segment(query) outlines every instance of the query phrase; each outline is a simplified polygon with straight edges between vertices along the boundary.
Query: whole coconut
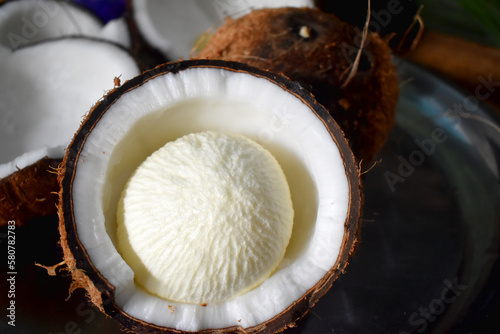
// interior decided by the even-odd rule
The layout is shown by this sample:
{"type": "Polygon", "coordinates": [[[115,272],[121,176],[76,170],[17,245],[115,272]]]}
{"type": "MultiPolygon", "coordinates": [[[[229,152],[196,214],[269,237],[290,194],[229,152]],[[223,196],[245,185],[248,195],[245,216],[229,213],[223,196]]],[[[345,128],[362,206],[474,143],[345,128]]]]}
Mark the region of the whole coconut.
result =
{"type": "Polygon", "coordinates": [[[228,19],[215,33],[195,58],[220,59],[238,61],[260,68],[283,74],[298,82],[315,96],[318,101],[326,107],[345,133],[357,158],[365,164],[373,160],[376,154],[384,144],[394,123],[398,93],[398,83],[395,68],[391,61],[391,50],[379,35],[370,32],[366,38],[357,67],[354,63],[362,40],[362,32],[353,26],[340,20],[335,16],[315,9],[305,8],[278,8],[256,10],[238,19],[228,19]]]}

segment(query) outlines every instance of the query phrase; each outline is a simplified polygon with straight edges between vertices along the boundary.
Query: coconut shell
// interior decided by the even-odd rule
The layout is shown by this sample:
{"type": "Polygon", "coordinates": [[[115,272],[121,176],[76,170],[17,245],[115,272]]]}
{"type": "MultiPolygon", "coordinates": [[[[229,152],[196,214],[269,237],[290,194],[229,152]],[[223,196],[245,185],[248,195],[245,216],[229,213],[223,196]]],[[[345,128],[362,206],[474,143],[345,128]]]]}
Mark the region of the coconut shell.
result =
{"type": "Polygon", "coordinates": [[[179,330],[158,326],[126,314],[115,302],[115,289],[93,264],[84,246],[80,241],[73,208],[72,186],[80,159],[80,154],[90,133],[110,106],[123,94],[131,91],[157,76],[171,72],[175,73],[189,68],[200,67],[221,69],[238,72],[245,72],[272,81],[304,102],[322,121],[330,133],[333,140],[337,145],[343,159],[350,192],[349,206],[344,225],[344,233],[340,252],[334,265],[326,274],[299,299],[283,311],[264,323],[248,328],[237,326],[224,328],[203,330],[198,333],[275,333],[294,326],[296,321],[305,315],[328,290],[347,265],[347,261],[356,244],[362,208],[362,192],[358,164],[341,130],[325,109],[308,93],[299,84],[289,81],[286,77],[240,63],[212,60],[193,60],[165,64],[144,73],[118,87],[97,103],[86,117],[73,139],[59,168],[58,180],[60,185],[58,210],[61,241],[67,271],[71,273],[73,280],[70,292],[77,288],[85,288],[89,300],[101,311],[116,320],[127,330],[136,333],[185,333],[179,330]]]}
{"type": "Polygon", "coordinates": [[[312,93],[319,102],[324,105],[343,130],[356,157],[364,163],[372,161],[377,153],[384,144],[394,123],[398,93],[398,82],[395,69],[391,61],[391,50],[377,34],[372,33],[368,35],[354,77],[347,79],[362,40],[360,30],[349,24],[339,20],[336,16],[315,9],[303,8],[278,8],[270,9],[256,10],[238,19],[228,19],[214,34],[203,49],[193,58],[221,59],[241,62],[264,69],[283,74],[296,81],[312,93]]]}
{"type": "Polygon", "coordinates": [[[130,52],[137,61],[140,62],[140,67],[142,71],[153,68],[167,61],[160,51],[148,43],[141,33],[137,25],[134,14],[133,5],[131,0],[126,0],[125,3],[126,7],[126,11],[124,15],[129,31],[131,41],[130,52]]]}
{"type": "Polygon", "coordinates": [[[22,169],[0,180],[0,226],[6,226],[8,222],[14,220],[17,226],[22,226],[35,217],[45,216],[57,213],[57,195],[59,188],[57,180],[57,169],[61,159],[51,159],[46,157],[33,164],[22,169]]]}

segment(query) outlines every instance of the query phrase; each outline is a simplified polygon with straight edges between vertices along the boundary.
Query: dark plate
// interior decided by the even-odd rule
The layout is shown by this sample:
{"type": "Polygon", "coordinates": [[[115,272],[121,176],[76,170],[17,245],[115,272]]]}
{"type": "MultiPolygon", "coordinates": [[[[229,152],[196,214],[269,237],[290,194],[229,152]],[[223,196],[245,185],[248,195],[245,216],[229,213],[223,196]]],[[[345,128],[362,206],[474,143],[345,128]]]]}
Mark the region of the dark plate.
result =
{"type": "MultiPolygon", "coordinates": [[[[500,190],[499,179],[500,157],[500,123],[495,113],[486,108],[481,102],[494,89],[478,81],[477,96],[467,96],[440,79],[411,64],[398,60],[401,90],[396,123],[388,142],[379,155],[380,162],[364,174],[365,200],[363,225],[359,244],[346,271],[306,317],[286,333],[422,333],[467,332],[481,323],[498,299],[500,277],[498,259],[500,239],[500,190]]],[[[61,251],[58,246],[57,217],[48,217],[16,230],[16,250],[17,272],[15,279],[16,327],[8,325],[6,309],[11,298],[7,298],[7,229],[0,230],[1,255],[5,253],[0,287],[2,315],[0,322],[0,333],[107,333],[122,333],[113,320],[107,319],[87,304],[83,292],[77,290],[67,302],[70,280],[63,270],[58,277],[50,277],[44,269],[33,265],[35,261],[50,266],[61,259],[61,251]]]]}

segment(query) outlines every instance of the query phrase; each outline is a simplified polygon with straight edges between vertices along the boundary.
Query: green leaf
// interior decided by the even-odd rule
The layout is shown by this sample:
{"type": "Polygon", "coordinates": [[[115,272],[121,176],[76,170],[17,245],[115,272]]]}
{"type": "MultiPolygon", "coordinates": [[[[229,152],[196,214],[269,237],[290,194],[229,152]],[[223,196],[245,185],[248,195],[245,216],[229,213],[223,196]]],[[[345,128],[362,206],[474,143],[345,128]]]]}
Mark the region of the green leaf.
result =
{"type": "Polygon", "coordinates": [[[417,0],[418,4],[424,6],[421,14],[426,28],[477,42],[483,44],[489,45],[500,48],[500,4],[499,0],[417,0]]]}
{"type": "Polygon", "coordinates": [[[463,7],[462,8],[476,18],[492,37],[500,44],[500,3],[496,0],[459,0],[459,4],[463,7]]]}

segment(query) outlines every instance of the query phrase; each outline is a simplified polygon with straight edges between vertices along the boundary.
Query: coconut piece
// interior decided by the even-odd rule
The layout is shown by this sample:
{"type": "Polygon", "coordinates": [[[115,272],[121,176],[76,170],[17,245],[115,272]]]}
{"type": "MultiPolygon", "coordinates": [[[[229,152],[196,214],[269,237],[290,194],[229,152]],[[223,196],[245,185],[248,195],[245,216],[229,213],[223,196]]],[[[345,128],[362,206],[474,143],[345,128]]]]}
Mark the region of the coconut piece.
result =
{"type": "Polygon", "coordinates": [[[0,40],[0,44],[11,49],[16,49],[23,46],[49,39],[60,38],[66,36],[83,36],[107,40],[127,48],[131,45],[130,35],[125,20],[121,18],[109,21],[105,26],[100,19],[89,11],[73,3],[50,0],[17,0],[7,2],[0,7],[0,40]]]}
{"type": "MultiPolygon", "coordinates": [[[[122,324],[124,329],[138,333],[182,332],[271,333],[293,326],[326,292],[345,267],[355,243],[361,208],[361,195],[358,165],[340,129],[325,109],[299,85],[282,76],[234,62],[197,60],[166,64],[144,73],[120,86],[95,105],[73,138],[59,170],[60,194],[59,208],[61,243],[67,268],[74,280],[71,290],[83,287],[96,307],[122,324]],[[284,255],[277,268],[259,286],[226,299],[215,302],[192,303],[163,298],[149,292],[138,284],[136,278],[142,274],[127,263],[118,250],[117,215],[121,194],[131,176],[146,158],[168,143],[189,134],[214,131],[242,135],[258,143],[274,157],[281,167],[288,183],[294,212],[292,234],[284,255]]],[[[180,245],[174,256],[189,254],[189,245],[180,245]]],[[[193,242],[202,245],[206,242],[193,229],[193,242]]],[[[235,245],[239,250],[259,241],[249,237],[245,245],[235,245]]],[[[193,203],[190,212],[198,207],[198,203],[193,203]]],[[[201,183],[199,191],[206,191],[201,183]]]]}
{"type": "Polygon", "coordinates": [[[6,225],[8,220],[15,220],[18,225],[24,224],[35,216],[44,216],[56,213],[57,196],[54,196],[58,188],[57,177],[57,169],[61,159],[52,159],[45,156],[33,164],[14,173],[0,181],[0,193],[3,197],[0,200],[0,215],[2,218],[0,225],[6,225]],[[32,185],[36,182],[36,186],[32,185]]]}
{"type": "Polygon", "coordinates": [[[229,16],[234,18],[242,16],[254,9],[279,7],[284,6],[294,6],[298,7],[313,6],[313,0],[251,0],[243,1],[221,0],[208,0],[204,1],[190,0],[179,1],[171,0],[129,0],[133,22],[143,39],[151,46],[163,54],[166,59],[176,60],[189,58],[190,53],[206,31],[210,29],[214,29],[222,23],[224,18],[229,16]]]}
{"type": "Polygon", "coordinates": [[[118,207],[117,218],[117,229],[118,249],[135,274],[135,281],[152,293],[166,299],[188,303],[211,303],[225,300],[249,290],[258,285],[274,271],[283,257],[291,235],[293,222],[293,210],[288,183],[280,165],[270,153],[257,143],[243,136],[212,131],[186,135],[167,144],[148,157],[136,170],[123,190],[118,207]]]}
{"type": "Polygon", "coordinates": [[[11,220],[16,220],[17,224],[22,225],[35,216],[56,213],[53,192],[57,192],[57,183],[53,169],[64,155],[64,151],[85,114],[98,99],[108,90],[113,88],[113,78],[120,77],[123,81],[140,73],[138,67],[131,56],[119,46],[103,41],[74,37],[37,43],[12,51],[6,48],[0,49],[0,111],[2,115],[0,122],[0,140],[3,144],[0,153],[0,226],[11,220]],[[40,163],[36,163],[45,157],[49,160],[40,163]]]}
{"type": "Polygon", "coordinates": [[[341,21],[336,16],[313,9],[303,8],[260,9],[236,20],[230,19],[214,33],[206,45],[194,58],[222,59],[243,62],[250,65],[284,74],[302,84],[304,88],[310,90],[318,101],[324,105],[344,131],[357,158],[365,164],[373,160],[376,154],[384,144],[394,123],[398,93],[398,82],[395,69],[391,61],[391,50],[377,34],[370,33],[361,54],[354,76],[349,77],[361,43],[362,33],[349,24],[341,21]]]}

